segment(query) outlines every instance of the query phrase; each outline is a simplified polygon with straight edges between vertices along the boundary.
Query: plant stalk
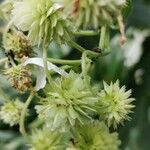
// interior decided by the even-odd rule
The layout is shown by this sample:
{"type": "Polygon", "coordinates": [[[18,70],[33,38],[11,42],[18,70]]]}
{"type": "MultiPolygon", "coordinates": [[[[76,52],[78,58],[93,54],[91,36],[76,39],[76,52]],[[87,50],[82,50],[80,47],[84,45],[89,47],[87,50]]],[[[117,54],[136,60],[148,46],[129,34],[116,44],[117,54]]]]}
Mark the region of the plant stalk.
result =
{"type": "Polygon", "coordinates": [[[99,32],[97,32],[90,30],[81,30],[73,33],[75,34],[73,35],[82,36],[94,36],[99,34],[99,32]]]}
{"type": "Polygon", "coordinates": [[[28,107],[30,104],[35,94],[35,91],[31,91],[31,92],[28,98],[25,103],[25,105],[21,113],[21,117],[19,125],[20,125],[20,131],[25,138],[28,139],[28,138],[25,127],[25,119],[28,107]]]}
{"type": "Polygon", "coordinates": [[[66,60],[60,59],[48,58],[48,61],[52,62],[51,63],[65,65],[80,65],[81,61],[82,60],[66,60]]]}

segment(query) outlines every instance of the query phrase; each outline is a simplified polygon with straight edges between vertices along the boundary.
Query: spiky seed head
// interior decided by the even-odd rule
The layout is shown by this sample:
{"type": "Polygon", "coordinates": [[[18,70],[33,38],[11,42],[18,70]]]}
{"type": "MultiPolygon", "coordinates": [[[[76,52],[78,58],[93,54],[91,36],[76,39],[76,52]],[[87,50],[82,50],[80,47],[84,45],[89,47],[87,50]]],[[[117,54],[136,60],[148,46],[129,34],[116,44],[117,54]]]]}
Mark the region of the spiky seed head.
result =
{"type": "Polygon", "coordinates": [[[131,92],[131,90],[126,91],[126,90],[125,86],[124,86],[120,88],[119,83],[119,81],[117,81],[113,84],[112,82],[109,86],[105,81],[104,84],[104,88],[99,94],[99,99],[100,97],[98,104],[99,108],[98,108],[100,115],[105,121],[110,128],[111,124],[114,128],[118,127],[116,126],[121,123],[122,124],[124,120],[130,120],[129,113],[133,112],[130,110],[135,106],[131,103],[135,100],[134,98],[130,98],[131,92]]]}
{"type": "Polygon", "coordinates": [[[53,88],[49,88],[47,91],[48,95],[46,96],[48,97],[41,100],[41,104],[36,106],[37,114],[38,112],[39,117],[45,121],[47,127],[48,127],[52,130],[57,129],[63,131],[70,128],[71,126],[73,127],[78,121],[82,124],[88,120],[92,120],[91,114],[96,112],[95,108],[94,110],[94,105],[98,98],[94,97],[93,93],[90,89],[85,86],[84,82],[80,74],[77,74],[73,72],[70,72],[68,76],[59,78],[53,83],[53,88]]]}
{"type": "Polygon", "coordinates": [[[13,87],[19,91],[20,92],[24,92],[28,90],[32,85],[31,73],[29,69],[26,67],[22,65],[17,65],[19,66],[14,66],[5,70],[4,74],[7,75],[7,76],[11,83],[13,87]]]}

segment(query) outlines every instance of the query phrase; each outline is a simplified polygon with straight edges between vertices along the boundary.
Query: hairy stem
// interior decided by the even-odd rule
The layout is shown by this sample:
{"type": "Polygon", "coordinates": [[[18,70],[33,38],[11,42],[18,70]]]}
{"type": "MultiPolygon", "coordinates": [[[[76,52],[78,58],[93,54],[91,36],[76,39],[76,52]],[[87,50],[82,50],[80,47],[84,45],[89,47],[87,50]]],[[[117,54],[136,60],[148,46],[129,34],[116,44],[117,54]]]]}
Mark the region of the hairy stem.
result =
{"type": "Polygon", "coordinates": [[[106,29],[107,31],[106,26],[102,26],[101,29],[100,37],[99,44],[99,48],[103,50],[105,48],[105,44],[106,34],[106,29]]]}
{"type": "Polygon", "coordinates": [[[31,102],[33,97],[34,97],[35,92],[33,91],[32,90],[28,98],[25,103],[25,105],[21,113],[21,117],[19,125],[20,125],[20,131],[25,138],[28,139],[27,134],[25,128],[25,119],[27,112],[28,106],[29,106],[31,102]]]}
{"type": "Polygon", "coordinates": [[[48,80],[48,81],[50,84],[52,80],[50,75],[48,71],[48,68],[47,59],[48,61],[47,56],[47,52],[48,46],[43,46],[43,60],[44,66],[44,70],[46,74],[46,76],[48,80]]]}
{"type": "Polygon", "coordinates": [[[81,60],[68,60],[60,59],[48,58],[48,62],[49,61],[55,64],[68,65],[79,65],[81,62],[81,60]]]}
{"type": "Polygon", "coordinates": [[[67,41],[69,45],[78,50],[81,52],[83,52],[87,50],[75,42],[71,40],[69,40],[67,41]]]}
{"type": "Polygon", "coordinates": [[[67,41],[70,46],[76,49],[82,53],[86,51],[87,52],[87,56],[88,55],[91,57],[96,57],[100,56],[100,54],[92,51],[90,50],[88,50],[84,48],[75,42],[71,40],[70,40],[68,41],[67,41]]]}
{"type": "Polygon", "coordinates": [[[99,34],[99,32],[97,32],[90,30],[81,30],[73,33],[75,34],[73,35],[82,36],[94,36],[99,34]]]}
{"type": "Polygon", "coordinates": [[[125,27],[123,22],[123,18],[121,14],[120,12],[120,14],[117,18],[120,30],[121,36],[120,40],[120,44],[123,45],[126,41],[127,39],[125,33],[125,27]]]}

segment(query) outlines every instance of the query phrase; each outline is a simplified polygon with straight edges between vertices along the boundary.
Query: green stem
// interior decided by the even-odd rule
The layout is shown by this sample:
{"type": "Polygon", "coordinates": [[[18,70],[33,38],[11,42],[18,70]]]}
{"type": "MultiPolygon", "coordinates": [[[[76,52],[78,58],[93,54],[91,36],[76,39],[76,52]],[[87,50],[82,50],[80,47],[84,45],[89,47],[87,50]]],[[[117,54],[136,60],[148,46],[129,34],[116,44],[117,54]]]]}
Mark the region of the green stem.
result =
{"type": "Polygon", "coordinates": [[[82,55],[82,65],[81,63],[82,69],[82,74],[84,81],[85,86],[88,88],[89,88],[88,79],[88,75],[87,77],[89,69],[91,66],[91,61],[87,56],[87,52],[84,52],[82,55]]]}
{"type": "Polygon", "coordinates": [[[96,32],[91,30],[81,30],[73,33],[75,34],[73,35],[82,36],[94,36],[98,34],[100,32],[96,32]]]}
{"type": "Polygon", "coordinates": [[[46,74],[46,78],[47,77],[49,83],[51,83],[52,80],[50,75],[48,71],[47,57],[47,52],[48,46],[45,46],[44,44],[43,49],[43,60],[44,66],[44,70],[46,74]]]}
{"type": "Polygon", "coordinates": [[[33,91],[32,90],[28,98],[25,103],[25,105],[21,113],[21,117],[20,121],[19,125],[20,123],[20,131],[25,138],[28,139],[28,138],[25,128],[25,123],[24,125],[25,121],[25,117],[27,113],[28,106],[30,105],[31,101],[34,96],[35,92],[33,91]]]}
{"type": "Polygon", "coordinates": [[[68,44],[74,48],[75,48],[81,52],[83,52],[87,50],[75,42],[71,40],[66,41],[68,42],[68,44]]]}
{"type": "Polygon", "coordinates": [[[123,18],[121,14],[121,12],[117,18],[118,22],[121,35],[120,42],[122,46],[126,41],[127,39],[125,33],[125,26],[123,22],[123,18]]]}
{"type": "Polygon", "coordinates": [[[87,70],[86,66],[88,65],[87,58],[88,60],[87,55],[87,53],[85,51],[82,55],[82,66],[81,64],[82,68],[82,72],[84,78],[85,77],[87,76],[87,70]]]}
{"type": "Polygon", "coordinates": [[[81,61],[82,60],[66,60],[60,59],[48,58],[48,62],[49,61],[55,64],[68,65],[80,65],[81,61]]]}
{"type": "Polygon", "coordinates": [[[106,30],[107,30],[106,26],[102,26],[101,29],[100,37],[99,44],[99,48],[103,50],[105,47],[106,34],[106,30]]]}
{"type": "Polygon", "coordinates": [[[8,61],[8,58],[4,58],[0,59],[0,65],[1,65],[8,61]]]}
{"type": "Polygon", "coordinates": [[[10,56],[9,55],[9,59],[12,66],[15,67],[16,65],[12,57],[10,56]]]}
{"type": "Polygon", "coordinates": [[[82,53],[86,51],[88,55],[92,57],[96,57],[100,55],[99,53],[93,52],[84,48],[75,42],[71,40],[67,41],[70,46],[75,48],[81,52],[82,53]]]}

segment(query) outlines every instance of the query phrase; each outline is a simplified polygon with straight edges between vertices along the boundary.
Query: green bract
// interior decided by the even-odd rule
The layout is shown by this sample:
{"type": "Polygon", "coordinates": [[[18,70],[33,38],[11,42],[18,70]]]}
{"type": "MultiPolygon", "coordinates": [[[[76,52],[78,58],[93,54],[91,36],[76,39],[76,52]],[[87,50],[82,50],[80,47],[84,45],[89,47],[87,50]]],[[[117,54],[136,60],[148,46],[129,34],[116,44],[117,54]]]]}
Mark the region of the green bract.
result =
{"type": "Polygon", "coordinates": [[[65,42],[63,41],[67,38],[68,40],[70,32],[70,31],[68,22],[62,13],[62,7],[56,3],[54,3],[50,0],[22,0],[24,1],[19,1],[14,3],[14,8],[12,12],[13,18],[12,18],[15,25],[18,29],[24,31],[28,31],[28,35],[29,39],[34,43],[32,44],[39,44],[42,42],[46,43],[47,44],[51,42],[53,40],[55,40],[60,43],[61,42],[65,42]]]}
{"type": "Polygon", "coordinates": [[[131,110],[134,106],[134,105],[130,103],[135,100],[132,98],[130,98],[131,92],[131,90],[127,91],[126,92],[125,86],[124,86],[120,88],[119,86],[119,82],[117,81],[116,83],[112,83],[109,85],[104,82],[104,90],[101,91],[99,95],[100,99],[97,105],[99,106],[100,117],[102,117],[106,122],[109,127],[112,125],[115,129],[119,123],[124,123],[122,122],[126,119],[128,120],[131,118],[127,115],[132,112],[131,110]]]}
{"type": "Polygon", "coordinates": [[[53,129],[57,129],[62,130],[68,129],[72,126],[74,126],[76,122],[78,122],[82,124],[87,120],[92,120],[91,113],[95,112],[94,105],[97,100],[93,93],[90,89],[86,87],[82,78],[80,74],[77,74],[73,72],[69,72],[71,73],[66,77],[58,78],[53,84],[53,88],[49,88],[47,92],[48,93],[47,98],[42,99],[41,101],[41,105],[36,106],[36,109],[38,114],[40,118],[45,120],[46,126],[53,130],[53,129]]]}
{"type": "Polygon", "coordinates": [[[109,130],[104,123],[98,122],[92,122],[94,123],[89,123],[84,125],[84,126],[78,128],[77,135],[74,141],[76,143],[69,148],[66,150],[119,150],[119,146],[121,142],[120,141],[118,138],[118,134],[116,133],[109,133],[109,130]]]}
{"type": "Polygon", "coordinates": [[[0,109],[0,119],[1,119],[6,123],[11,125],[9,126],[11,126],[15,125],[19,123],[20,119],[21,112],[24,107],[24,103],[18,100],[14,101],[13,101],[5,103],[0,109]]]}
{"type": "Polygon", "coordinates": [[[45,128],[45,129],[36,130],[32,132],[31,140],[31,144],[28,146],[30,146],[30,150],[66,150],[64,149],[65,145],[63,142],[64,139],[62,137],[62,135],[61,135],[57,132],[54,131],[52,132],[45,128]]]}

